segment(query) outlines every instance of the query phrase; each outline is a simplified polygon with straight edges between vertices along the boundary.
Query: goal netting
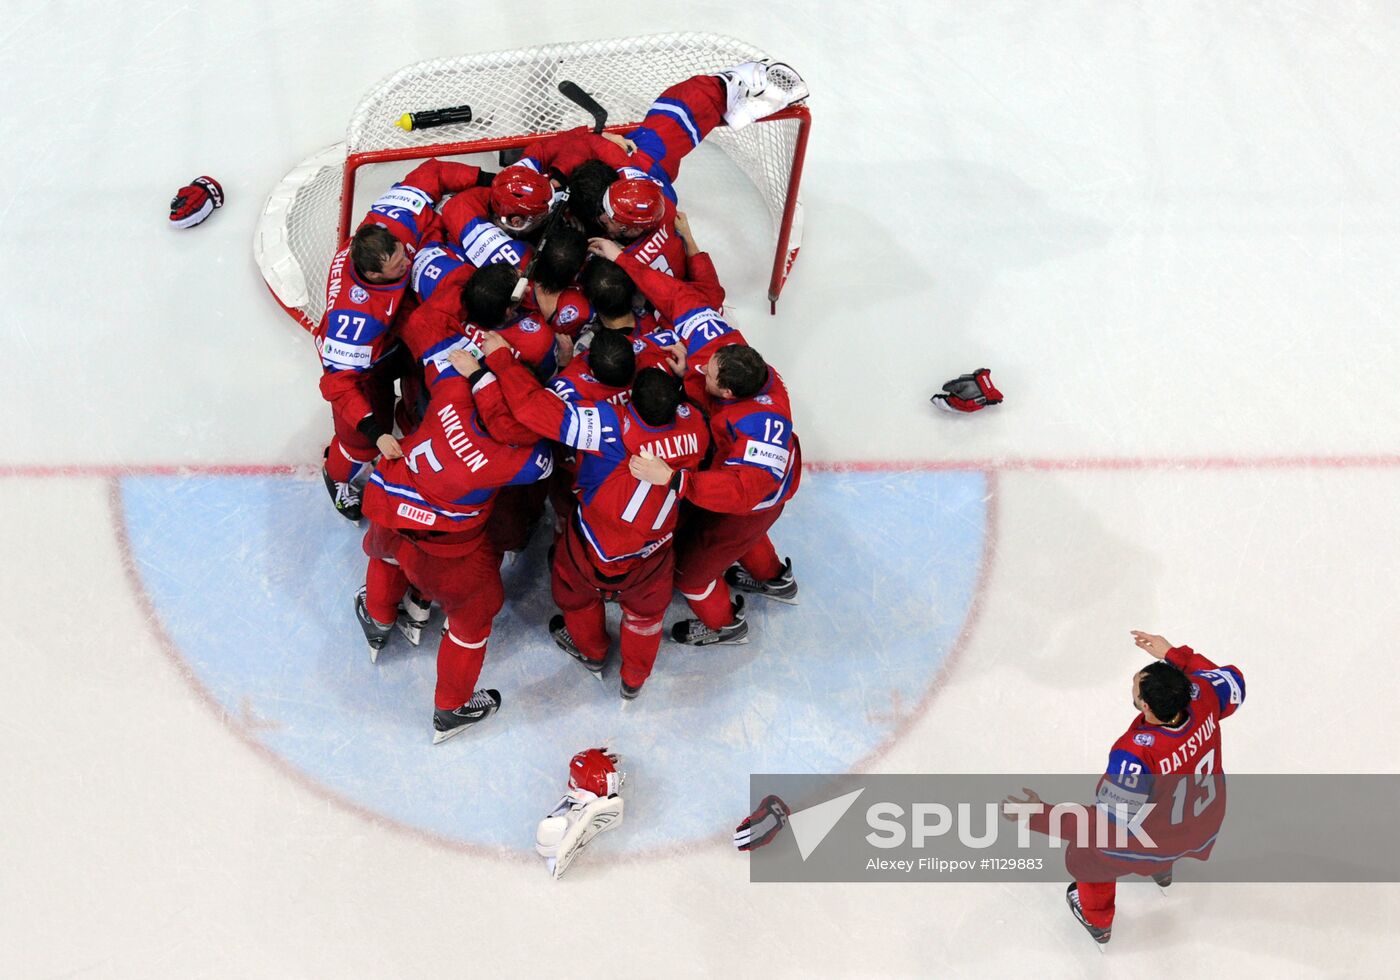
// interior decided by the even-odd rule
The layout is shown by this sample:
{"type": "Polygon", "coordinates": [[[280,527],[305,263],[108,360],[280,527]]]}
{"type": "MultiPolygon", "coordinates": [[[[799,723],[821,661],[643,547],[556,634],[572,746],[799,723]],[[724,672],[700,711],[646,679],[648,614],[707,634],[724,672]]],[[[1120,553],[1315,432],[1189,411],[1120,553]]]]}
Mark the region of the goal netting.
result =
{"type": "MultiPolygon", "coordinates": [[[[255,234],[254,254],[264,278],[279,303],[307,329],[314,329],[324,313],[326,276],[332,256],[350,233],[357,172],[365,165],[489,152],[522,147],[542,135],[592,123],[590,117],[558,92],[558,82],[572,79],[609,111],[609,131],[624,132],[642,119],[653,99],[666,87],[691,76],[766,57],[758,48],[730,38],[700,32],[553,45],[427,61],[400,69],[372,89],[353,112],[344,141],[309,157],[279,183],[267,200],[255,234]],[[470,123],[406,132],[393,124],[405,113],[468,104],[475,116],[470,123]]],[[[767,297],[775,305],[800,246],[801,214],[798,191],[810,120],[806,106],[797,104],[736,132],[721,125],[706,138],[737,165],[765,202],[773,247],[773,262],[767,297]]]]}

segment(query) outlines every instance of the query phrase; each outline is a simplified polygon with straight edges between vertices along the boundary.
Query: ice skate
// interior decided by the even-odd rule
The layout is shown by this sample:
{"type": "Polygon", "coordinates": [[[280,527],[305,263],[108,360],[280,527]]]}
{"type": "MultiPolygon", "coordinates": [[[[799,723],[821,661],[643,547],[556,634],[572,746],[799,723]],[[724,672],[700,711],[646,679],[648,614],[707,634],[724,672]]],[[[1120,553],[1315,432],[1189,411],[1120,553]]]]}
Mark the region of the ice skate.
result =
{"type": "Polygon", "coordinates": [[[601,681],[605,664],[604,660],[594,660],[586,656],[577,646],[569,633],[562,615],[556,614],[549,622],[549,631],[557,646],[580,664],[601,681]]]}
{"type": "Polygon", "coordinates": [[[718,644],[744,644],[748,642],[748,628],[744,611],[744,599],[742,595],[736,595],[733,600],[734,618],[731,623],[716,630],[708,627],[699,619],[690,619],[679,621],[672,626],[671,636],[673,641],[684,644],[698,646],[718,644]]]}
{"type": "Polygon", "coordinates": [[[1095,941],[1101,945],[1108,943],[1111,937],[1111,926],[1107,928],[1099,928],[1088,922],[1083,913],[1080,903],[1076,883],[1071,883],[1068,887],[1066,894],[1066,900],[1073,915],[1095,941]]]}
{"type": "Polygon", "coordinates": [[[631,701],[636,699],[640,693],[643,685],[632,686],[620,680],[620,696],[626,701],[631,701]]]}
{"type": "Polygon", "coordinates": [[[352,483],[341,483],[334,480],[330,475],[327,469],[323,464],[322,473],[324,482],[327,490],[337,511],[344,517],[354,523],[359,524],[361,517],[361,489],[352,483]]]}
{"type": "Polygon", "coordinates": [[[470,701],[455,710],[434,709],[434,745],[444,741],[489,717],[502,706],[500,692],[493,689],[485,689],[476,691],[470,701]]]}
{"type": "Polygon", "coordinates": [[[797,594],[798,588],[792,569],[791,559],[785,559],[782,572],[777,577],[761,581],[757,580],[740,565],[736,564],[730,567],[725,574],[725,581],[734,589],[747,593],[759,595],[788,604],[798,604],[797,594]]]}
{"type": "Polygon", "coordinates": [[[396,621],[396,625],[399,631],[411,645],[417,647],[420,643],[422,632],[428,622],[431,612],[431,600],[419,595],[411,588],[405,596],[396,621]]]}
{"type": "Polygon", "coordinates": [[[1171,886],[1173,879],[1173,868],[1169,866],[1165,871],[1154,873],[1151,876],[1153,880],[1160,888],[1165,889],[1171,886]]]}
{"type": "Polygon", "coordinates": [[[729,127],[736,130],[807,98],[809,89],[799,74],[789,65],[779,62],[746,62],[715,74],[726,85],[727,105],[724,118],[729,127]]]}
{"type": "Polygon", "coordinates": [[[394,627],[392,623],[381,623],[371,617],[367,610],[366,599],[366,588],[362,586],[356,594],[355,603],[356,616],[362,628],[369,650],[371,663],[376,663],[380,652],[387,643],[394,627]]]}

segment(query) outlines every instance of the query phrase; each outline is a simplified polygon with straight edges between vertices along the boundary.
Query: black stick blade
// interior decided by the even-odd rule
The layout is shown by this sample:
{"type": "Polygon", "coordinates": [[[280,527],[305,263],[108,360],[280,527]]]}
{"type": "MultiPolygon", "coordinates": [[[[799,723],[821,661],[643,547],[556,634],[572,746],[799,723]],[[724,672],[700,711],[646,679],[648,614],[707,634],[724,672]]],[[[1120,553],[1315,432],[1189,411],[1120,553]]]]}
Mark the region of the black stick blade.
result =
{"type": "Polygon", "coordinates": [[[572,102],[590,114],[594,120],[594,133],[600,133],[605,128],[608,114],[604,108],[578,85],[574,81],[566,80],[560,82],[558,86],[559,92],[572,102]]]}

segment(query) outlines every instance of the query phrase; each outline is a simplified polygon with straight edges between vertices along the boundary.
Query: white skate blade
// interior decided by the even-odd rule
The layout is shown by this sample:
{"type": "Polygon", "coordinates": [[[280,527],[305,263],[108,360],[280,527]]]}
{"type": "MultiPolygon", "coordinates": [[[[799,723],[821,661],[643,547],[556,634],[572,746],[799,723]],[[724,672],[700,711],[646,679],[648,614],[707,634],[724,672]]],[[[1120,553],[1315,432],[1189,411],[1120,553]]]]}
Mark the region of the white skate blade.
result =
{"type": "Polygon", "coordinates": [[[601,684],[604,679],[604,675],[606,671],[606,663],[598,671],[590,670],[586,664],[566,651],[562,651],[569,657],[570,661],[576,664],[578,668],[584,671],[595,679],[601,684]]]}
{"type": "Polygon", "coordinates": [[[423,629],[426,623],[419,623],[406,617],[400,617],[396,622],[397,630],[407,641],[411,645],[415,647],[419,646],[423,629]]]}
{"type": "Polygon", "coordinates": [[[473,725],[462,725],[445,732],[434,729],[433,744],[439,744],[475,726],[473,725]]]}
{"type": "Polygon", "coordinates": [[[382,649],[366,644],[368,645],[371,664],[377,664],[378,657],[382,649]]]}
{"type": "Polygon", "coordinates": [[[603,682],[606,671],[606,655],[600,667],[597,671],[591,670],[584,661],[575,656],[562,646],[555,640],[556,647],[581,669],[592,676],[601,684],[603,682]]]}
{"type": "Polygon", "coordinates": [[[438,731],[434,724],[434,733],[433,744],[438,744],[463,732],[472,729],[485,722],[499,710],[499,704],[477,721],[457,726],[447,731],[438,731]]]}

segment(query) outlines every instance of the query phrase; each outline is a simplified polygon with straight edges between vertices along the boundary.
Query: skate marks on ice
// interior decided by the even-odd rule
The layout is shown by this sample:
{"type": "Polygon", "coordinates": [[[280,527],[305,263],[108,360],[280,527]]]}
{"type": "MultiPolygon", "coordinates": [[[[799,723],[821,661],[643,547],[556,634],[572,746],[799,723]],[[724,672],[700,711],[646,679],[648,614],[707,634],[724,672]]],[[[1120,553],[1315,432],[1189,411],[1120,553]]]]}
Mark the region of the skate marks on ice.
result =
{"type": "MultiPolygon", "coordinates": [[[[802,593],[797,607],[750,599],[751,642],[745,646],[692,649],[664,642],[655,672],[638,700],[624,706],[617,691],[616,647],[601,685],[555,648],[545,628],[551,613],[542,527],[526,552],[503,567],[508,602],[496,622],[481,683],[502,690],[504,707],[479,730],[439,746],[430,744],[438,612],[418,649],[396,636],[372,665],[353,613],[353,596],[365,573],[359,532],[328,508],[319,478],[214,475],[129,477],[119,481],[113,504],[137,588],[193,684],[244,740],[290,767],[334,800],[451,845],[519,856],[530,852],[535,824],[561,790],[572,753],[603,743],[622,753],[629,773],[629,829],[603,849],[646,854],[725,834],[747,806],[749,772],[845,772],[882,751],[921,710],[970,614],[987,545],[990,483],[981,473],[811,473],[775,531],[780,554],[791,555],[802,593]]],[[[617,610],[610,606],[610,629],[616,638],[617,610]]],[[[678,602],[667,616],[668,624],[683,614],[678,602]]]]}

